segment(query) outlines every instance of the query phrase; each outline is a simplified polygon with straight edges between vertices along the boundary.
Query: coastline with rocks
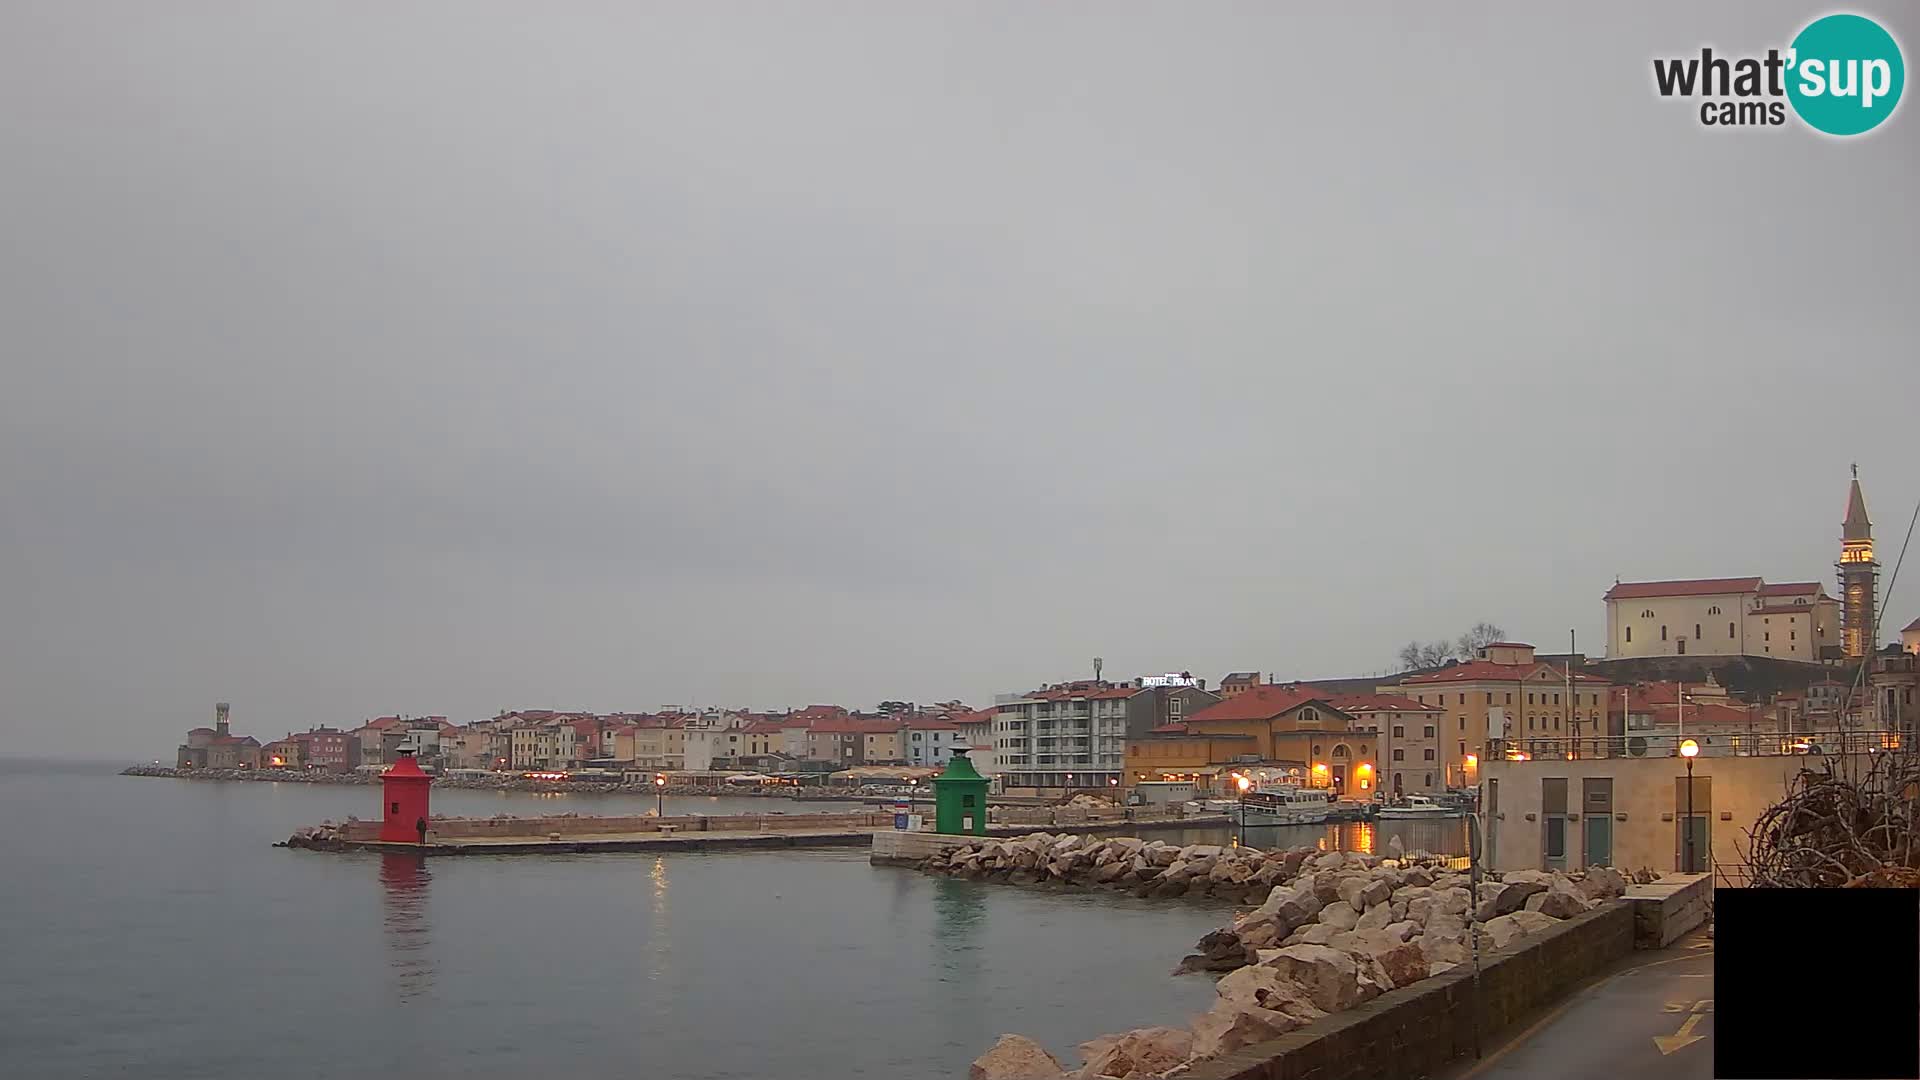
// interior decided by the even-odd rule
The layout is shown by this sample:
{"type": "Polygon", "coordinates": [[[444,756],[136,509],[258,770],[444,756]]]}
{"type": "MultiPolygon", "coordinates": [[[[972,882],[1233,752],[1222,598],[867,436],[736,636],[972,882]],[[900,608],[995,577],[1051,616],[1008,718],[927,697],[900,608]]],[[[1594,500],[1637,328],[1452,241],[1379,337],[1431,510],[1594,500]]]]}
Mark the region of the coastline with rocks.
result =
{"type": "Polygon", "coordinates": [[[1659,875],[1598,867],[1572,874],[1525,871],[1486,874],[1478,887],[1449,860],[1418,853],[1401,859],[1305,848],[1271,851],[1199,845],[1181,847],[1131,838],[1094,839],[1041,834],[971,845],[926,861],[928,871],[1019,884],[1053,883],[1127,890],[1140,897],[1228,899],[1259,895],[1259,905],[1203,938],[1173,972],[1219,974],[1214,1006],[1186,1027],[1156,1026],[1098,1037],[1080,1046],[1083,1065],[1071,1070],[1029,1037],[1006,1034],[969,1069],[969,1080],[1096,1080],[1177,1076],[1195,1064],[1282,1035],[1393,990],[1472,962],[1476,933],[1483,949],[1500,950],[1622,897],[1630,880],[1644,883],[1659,875]]]}

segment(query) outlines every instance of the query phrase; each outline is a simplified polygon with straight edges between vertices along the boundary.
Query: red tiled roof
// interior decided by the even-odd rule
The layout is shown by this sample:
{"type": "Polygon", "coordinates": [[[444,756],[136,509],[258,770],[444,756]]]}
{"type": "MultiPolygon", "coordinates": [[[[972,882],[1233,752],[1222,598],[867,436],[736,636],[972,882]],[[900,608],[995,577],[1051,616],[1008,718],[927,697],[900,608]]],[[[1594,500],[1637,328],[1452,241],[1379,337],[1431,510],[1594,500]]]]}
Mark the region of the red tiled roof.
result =
{"type": "Polygon", "coordinates": [[[1763,584],[1759,590],[1761,596],[1798,595],[1807,595],[1820,594],[1823,586],[1817,582],[1795,582],[1791,583],[1763,584]]]}
{"type": "Polygon", "coordinates": [[[882,720],[860,719],[849,717],[836,717],[819,720],[810,726],[810,731],[818,733],[841,734],[888,734],[895,733],[901,728],[897,722],[882,720]]]}
{"type": "Polygon", "coordinates": [[[1066,700],[1094,700],[1128,698],[1139,692],[1137,688],[1096,685],[1090,679],[1041,688],[1023,696],[1029,700],[1061,701],[1066,700]]]}
{"type": "Polygon", "coordinates": [[[1424,704],[1403,695],[1376,694],[1338,694],[1329,696],[1326,701],[1335,708],[1348,713],[1388,711],[1444,712],[1439,707],[1424,704]]]}
{"type": "MultiPolygon", "coordinates": [[[[1758,710],[1751,707],[1725,705],[1714,703],[1698,703],[1689,701],[1679,719],[1686,729],[1692,729],[1697,724],[1704,726],[1725,725],[1745,725],[1758,720],[1758,710]]],[[[1671,702],[1651,704],[1650,709],[1657,719],[1663,714],[1671,719],[1675,705],[1671,702]]]]}
{"type": "Polygon", "coordinates": [[[942,718],[932,717],[914,717],[905,721],[902,726],[907,729],[916,730],[929,730],[958,731],[958,724],[942,718]]]}
{"type": "MultiPolygon", "coordinates": [[[[1564,669],[1542,662],[1522,664],[1500,664],[1489,661],[1477,660],[1425,674],[1403,678],[1401,685],[1426,685],[1481,681],[1514,682],[1531,677],[1538,670],[1545,669],[1556,679],[1565,680],[1564,669]]],[[[1604,678],[1575,672],[1571,678],[1577,683],[1606,683],[1604,678]]]]}
{"type": "Polygon", "coordinates": [[[1744,593],[1754,592],[1762,588],[1762,578],[1751,577],[1640,582],[1617,582],[1602,598],[1607,600],[1744,593]]]}
{"type": "Polygon", "coordinates": [[[1152,734],[1185,734],[1187,729],[1183,723],[1176,722],[1157,726],[1148,730],[1152,734]]]}
{"type": "Polygon", "coordinates": [[[1278,716],[1310,702],[1318,702],[1330,708],[1327,697],[1315,691],[1292,685],[1265,684],[1252,687],[1244,692],[1211,705],[1189,716],[1188,721],[1219,720],[1263,720],[1278,716]]]}
{"type": "Polygon", "coordinates": [[[777,734],[784,730],[782,723],[771,720],[760,720],[749,724],[743,729],[746,734],[777,734]]]}
{"type": "Polygon", "coordinates": [[[994,711],[989,709],[952,714],[948,719],[957,724],[973,724],[990,722],[995,715],[994,711]]]}

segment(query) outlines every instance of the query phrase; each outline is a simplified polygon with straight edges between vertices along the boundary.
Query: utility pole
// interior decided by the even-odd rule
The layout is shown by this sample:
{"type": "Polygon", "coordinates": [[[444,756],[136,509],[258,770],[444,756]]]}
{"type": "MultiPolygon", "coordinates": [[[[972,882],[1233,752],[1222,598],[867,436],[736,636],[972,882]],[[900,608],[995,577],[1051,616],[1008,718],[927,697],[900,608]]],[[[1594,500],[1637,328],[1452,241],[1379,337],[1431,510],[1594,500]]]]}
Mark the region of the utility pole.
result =
{"type": "Polygon", "coordinates": [[[1573,699],[1572,665],[1577,646],[1576,631],[1570,628],[1569,634],[1570,648],[1565,668],[1567,712],[1569,719],[1568,731],[1572,739],[1573,750],[1568,754],[1569,758],[1577,757],[1579,753],[1579,724],[1578,713],[1573,708],[1573,699]]]}

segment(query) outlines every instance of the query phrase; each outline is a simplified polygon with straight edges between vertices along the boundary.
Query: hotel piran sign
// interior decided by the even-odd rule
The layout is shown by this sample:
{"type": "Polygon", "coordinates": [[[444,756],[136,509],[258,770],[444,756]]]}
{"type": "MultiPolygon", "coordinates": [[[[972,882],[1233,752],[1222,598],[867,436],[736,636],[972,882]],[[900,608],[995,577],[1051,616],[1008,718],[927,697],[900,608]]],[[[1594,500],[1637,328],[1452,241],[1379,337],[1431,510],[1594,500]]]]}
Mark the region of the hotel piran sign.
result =
{"type": "Polygon", "coordinates": [[[1139,681],[1140,686],[1144,688],[1155,687],[1195,687],[1199,686],[1199,680],[1185,673],[1142,677],[1139,681]]]}

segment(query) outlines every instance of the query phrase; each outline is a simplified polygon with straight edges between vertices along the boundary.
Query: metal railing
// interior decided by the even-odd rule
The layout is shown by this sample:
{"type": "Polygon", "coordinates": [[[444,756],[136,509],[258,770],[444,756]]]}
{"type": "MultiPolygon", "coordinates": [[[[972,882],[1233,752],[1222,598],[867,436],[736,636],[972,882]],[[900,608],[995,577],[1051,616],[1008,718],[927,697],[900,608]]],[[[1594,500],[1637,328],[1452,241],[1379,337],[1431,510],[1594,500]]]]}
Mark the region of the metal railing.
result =
{"type": "Polygon", "coordinates": [[[1696,743],[1700,757],[1817,755],[1869,753],[1900,749],[1904,735],[1900,731],[1882,728],[1854,728],[1803,732],[1702,730],[1698,731],[1638,731],[1622,735],[1567,737],[1523,737],[1490,741],[1487,756],[1492,760],[1679,757],[1681,745],[1689,741],[1696,743]]]}

